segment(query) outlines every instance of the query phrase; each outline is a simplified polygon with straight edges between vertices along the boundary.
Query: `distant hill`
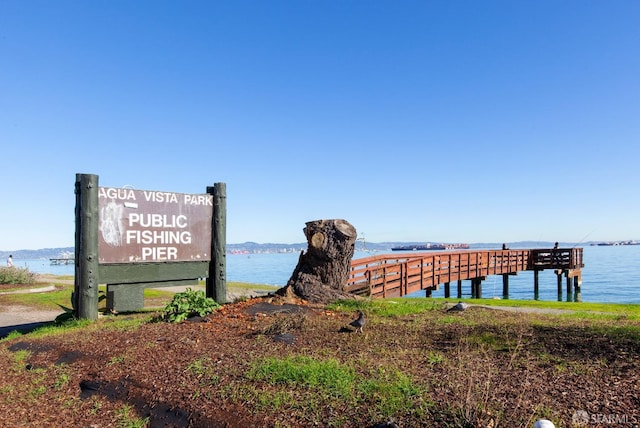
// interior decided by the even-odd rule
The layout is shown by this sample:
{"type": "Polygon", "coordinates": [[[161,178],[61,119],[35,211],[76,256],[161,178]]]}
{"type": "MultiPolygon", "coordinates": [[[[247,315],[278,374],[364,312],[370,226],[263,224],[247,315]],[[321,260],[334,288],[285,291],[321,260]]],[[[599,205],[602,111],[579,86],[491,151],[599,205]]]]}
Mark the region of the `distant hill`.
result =
{"type": "Polygon", "coordinates": [[[74,247],[61,247],[59,248],[48,248],[33,250],[0,251],[0,258],[3,262],[9,255],[12,255],[14,259],[46,259],[60,257],[62,253],[67,252],[74,253],[74,247]]]}

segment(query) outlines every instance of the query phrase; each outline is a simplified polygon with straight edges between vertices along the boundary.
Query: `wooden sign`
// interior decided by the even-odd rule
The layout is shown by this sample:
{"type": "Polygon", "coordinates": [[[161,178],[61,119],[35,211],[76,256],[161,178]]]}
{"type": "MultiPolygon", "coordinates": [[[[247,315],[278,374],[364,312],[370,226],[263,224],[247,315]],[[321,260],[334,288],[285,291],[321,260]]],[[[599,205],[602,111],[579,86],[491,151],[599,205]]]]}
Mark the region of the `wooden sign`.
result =
{"type": "Polygon", "coordinates": [[[99,264],[114,263],[179,262],[188,261],[211,261],[211,230],[213,207],[213,196],[209,194],[189,194],[121,188],[99,187],[98,196],[99,221],[98,226],[98,244],[99,264]]]}

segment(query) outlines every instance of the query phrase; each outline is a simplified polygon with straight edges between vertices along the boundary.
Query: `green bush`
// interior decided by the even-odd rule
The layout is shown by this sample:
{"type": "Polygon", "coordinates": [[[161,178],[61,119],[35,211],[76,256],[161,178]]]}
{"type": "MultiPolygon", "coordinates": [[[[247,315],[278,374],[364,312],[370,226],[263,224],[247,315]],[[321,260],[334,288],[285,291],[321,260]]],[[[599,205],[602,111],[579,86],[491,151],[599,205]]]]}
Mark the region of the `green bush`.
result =
{"type": "Polygon", "coordinates": [[[36,274],[30,271],[26,268],[6,267],[0,267],[0,284],[32,284],[36,282],[36,274]]]}
{"type": "Polygon", "coordinates": [[[170,322],[180,322],[197,315],[202,317],[215,311],[220,305],[212,299],[206,297],[204,292],[187,288],[186,291],[177,293],[173,297],[172,301],[164,308],[163,319],[170,322]]]}

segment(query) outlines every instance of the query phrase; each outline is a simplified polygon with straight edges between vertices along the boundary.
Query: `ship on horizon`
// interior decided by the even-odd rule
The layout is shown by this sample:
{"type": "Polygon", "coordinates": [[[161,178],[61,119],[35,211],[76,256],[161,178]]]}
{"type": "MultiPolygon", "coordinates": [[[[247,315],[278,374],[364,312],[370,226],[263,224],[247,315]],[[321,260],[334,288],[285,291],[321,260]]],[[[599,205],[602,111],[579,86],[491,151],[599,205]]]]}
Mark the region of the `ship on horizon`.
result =
{"type": "Polygon", "coordinates": [[[469,244],[462,243],[450,244],[441,243],[437,244],[429,243],[424,244],[404,245],[390,248],[393,251],[429,251],[452,250],[460,250],[469,249],[469,244]]]}

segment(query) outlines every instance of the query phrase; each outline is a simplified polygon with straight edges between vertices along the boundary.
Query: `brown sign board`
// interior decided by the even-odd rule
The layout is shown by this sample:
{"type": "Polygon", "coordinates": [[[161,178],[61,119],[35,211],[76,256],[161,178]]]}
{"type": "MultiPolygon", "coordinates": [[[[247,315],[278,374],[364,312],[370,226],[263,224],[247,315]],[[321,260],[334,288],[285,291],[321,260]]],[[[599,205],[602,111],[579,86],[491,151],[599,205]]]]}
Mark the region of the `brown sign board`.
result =
{"type": "Polygon", "coordinates": [[[179,262],[190,261],[211,261],[211,233],[213,209],[213,196],[208,194],[189,194],[121,188],[99,187],[98,198],[99,217],[98,244],[99,264],[116,263],[179,262]]]}

